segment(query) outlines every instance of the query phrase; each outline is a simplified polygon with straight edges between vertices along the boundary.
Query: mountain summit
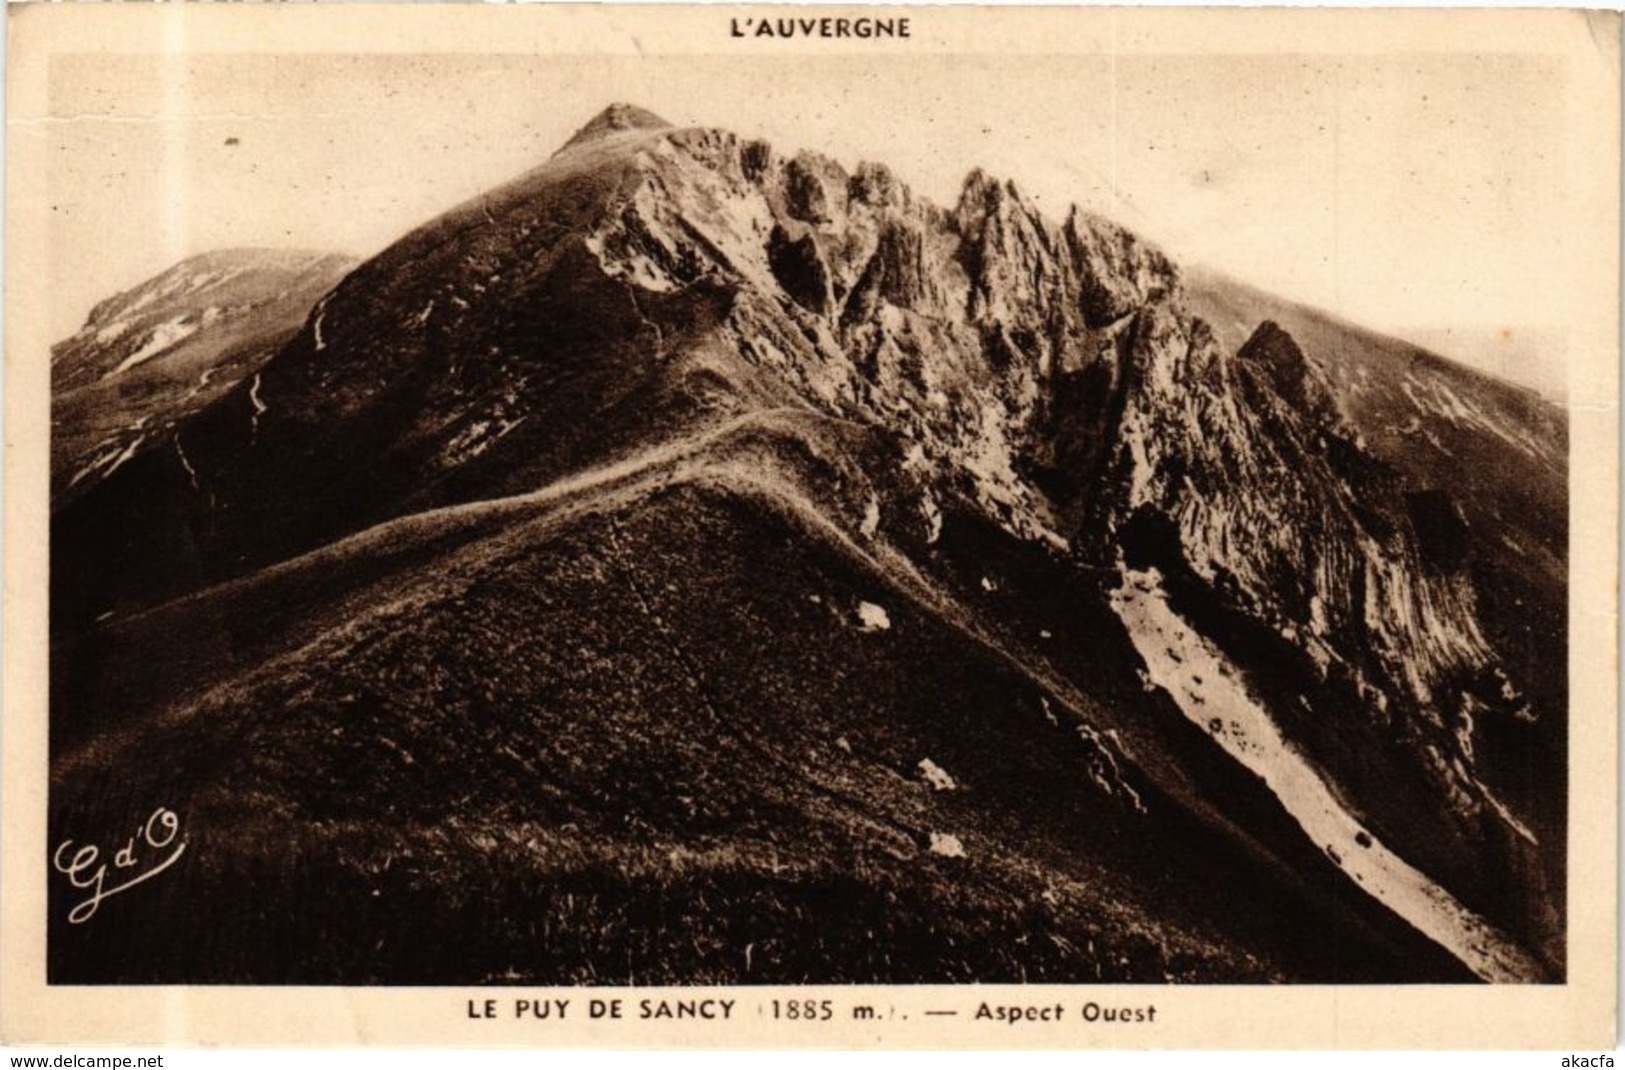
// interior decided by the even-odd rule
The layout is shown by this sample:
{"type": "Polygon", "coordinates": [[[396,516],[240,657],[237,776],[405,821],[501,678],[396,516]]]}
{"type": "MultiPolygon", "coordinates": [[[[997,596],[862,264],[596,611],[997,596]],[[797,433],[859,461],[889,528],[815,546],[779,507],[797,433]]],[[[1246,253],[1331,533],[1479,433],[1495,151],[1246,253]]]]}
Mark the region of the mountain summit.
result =
{"type": "Polygon", "coordinates": [[[565,144],[566,149],[612,134],[632,130],[659,130],[672,128],[670,123],[645,109],[627,103],[616,103],[607,107],[575,133],[565,144]]]}
{"type": "Polygon", "coordinates": [[[52,980],[643,983],[956,981],[1543,980],[1564,974],[1566,443],[1561,414],[1533,396],[1268,296],[1188,273],[1135,233],[1080,208],[1050,219],[1013,183],[976,171],[946,207],[918,196],[892,171],[661,120],[619,104],[592,121],[550,162],[415,229],[315,300],[296,333],[255,372],[58,507],[52,522],[52,835],[116,818],[170,782],[190,785],[189,817],[223,847],[152,894],[176,899],[130,947],[59,926],[51,942],[52,980]],[[299,907],[269,918],[226,893],[248,883],[299,907]]]}

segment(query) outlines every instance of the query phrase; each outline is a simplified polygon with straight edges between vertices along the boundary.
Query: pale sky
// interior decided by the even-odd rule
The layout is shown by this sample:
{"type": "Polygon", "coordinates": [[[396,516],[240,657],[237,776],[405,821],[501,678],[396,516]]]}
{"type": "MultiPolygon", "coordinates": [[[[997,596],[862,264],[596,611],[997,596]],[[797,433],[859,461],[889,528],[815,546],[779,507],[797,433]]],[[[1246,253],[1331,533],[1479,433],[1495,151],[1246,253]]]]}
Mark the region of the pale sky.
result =
{"type": "Polygon", "coordinates": [[[51,66],[51,193],[55,337],[72,334],[95,302],[194,253],[227,246],[272,245],[372,254],[416,224],[542,161],[608,102],[636,102],[680,125],[715,126],[769,139],[782,151],[816,148],[851,166],[861,159],[882,160],[923,195],[949,206],[972,166],[1015,179],[1057,218],[1075,200],[1155,239],[1181,262],[1199,262],[1377,329],[1410,337],[1559,397],[1562,386],[1564,248],[1548,222],[1566,211],[1562,67],[1533,56],[991,56],[579,58],[536,56],[203,56],[59,56],[51,66]]]}

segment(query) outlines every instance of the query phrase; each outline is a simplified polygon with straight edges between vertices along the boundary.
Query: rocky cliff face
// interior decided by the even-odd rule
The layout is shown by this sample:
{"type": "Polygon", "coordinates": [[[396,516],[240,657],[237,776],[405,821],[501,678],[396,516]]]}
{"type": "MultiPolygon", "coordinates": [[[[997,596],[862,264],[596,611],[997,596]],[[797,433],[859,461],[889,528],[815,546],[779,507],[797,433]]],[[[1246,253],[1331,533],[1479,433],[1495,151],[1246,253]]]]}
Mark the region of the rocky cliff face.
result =
{"type": "MultiPolygon", "coordinates": [[[[1015,185],[973,172],[951,212],[920,201],[882,168],[866,164],[854,174],[809,153],[782,160],[770,147],[711,131],[664,135],[639,151],[640,182],[617,213],[607,216],[586,240],[605,272],[634,286],[670,293],[712,278],[738,289],[724,326],[730,346],[797,383],[800,394],[843,416],[892,427],[924,488],[960,484],[1001,525],[1098,565],[1111,565],[1130,528],[1165,525],[1171,536],[1149,554],[1238,621],[1269,634],[1306,672],[1289,699],[1288,723],[1335,718],[1359,727],[1353,736],[1400,759],[1450,813],[1453,834],[1477,844],[1535,837],[1480,778],[1473,761],[1474,714],[1533,717],[1482,632],[1473,585],[1448,547],[1448,504],[1430,506],[1416,485],[1372,454],[1340,411],[1331,380],[1276,323],[1266,321],[1234,352],[1185,307],[1175,265],[1129,232],[1074,208],[1060,225],[1046,219],[1015,185]]],[[[935,509],[928,488],[920,499],[884,503],[927,530],[935,509]]],[[[1386,790],[1350,772],[1345,782],[1359,796],[1386,790]]],[[[1347,762],[1330,743],[1318,748],[1334,774],[1347,762]]],[[[1398,840],[1409,840],[1398,814],[1388,814],[1398,840]]]]}
{"type": "MultiPolygon", "coordinates": [[[[1152,591],[1273,720],[1362,825],[1529,951],[1506,975],[1531,977],[1561,970],[1560,850],[1539,845],[1556,830],[1531,819],[1530,777],[1505,776],[1504,743],[1484,743],[1484,726],[1563,718],[1562,709],[1537,709],[1480,617],[1480,589],[1465,568],[1474,529],[1449,497],[1374,451],[1341,382],[1276,322],[1260,322],[1236,345],[1192,312],[1179,270],[1159,251],[1113,223],[1075,208],[1050,220],[1012,183],[973,172],[951,208],[927,203],[879,164],[855,168],[713,130],[673,129],[640,109],[613,107],[538,170],[427,225],[347,276],[258,375],[170,432],[178,448],[138,457],[57,520],[53,612],[63,642],[97,649],[96,621],[219,589],[400,541],[413,561],[480,518],[597,488],[623,509],[656,486],[722,486],[813,525],[939,621],[1021,668],[1051,726],[1058,708],[1097,710],[1071,736],[1122,822],[1181,806],[1235,831],[1229,803],[1195,786],[1223,782],[1237,801],[1258,788],[1190,732],[1131,651],[1146,639],[1114,590],[1152,591]],[[111,550],[100,536],[112,524],[125,536],[111,550]]],[[[695,657],[708,640],[658,608],[673,590],[632,580],[639,612],[653,620],[713,716],[723,716],[731,662],[695,657]]],[[[869,600],[851,611],[863,634],[892,630],[893,617],[869,600]]],[[[474,587],[432,610],[455,632],[474,587]]],[[[1200,678],[1175,703],[1195,725],[1206,698],[1200,678]]],[[[1267,851],[1298,851],[1301,833],[1270,831],[1267,851]]],[[[612,548],[635,537],[624,518],[606,531],[612,548]]],[[[94,688],[76,698],[96,720],[94,688]]],[[[633,569],[617,555],[605,576],[633,569]]]]}

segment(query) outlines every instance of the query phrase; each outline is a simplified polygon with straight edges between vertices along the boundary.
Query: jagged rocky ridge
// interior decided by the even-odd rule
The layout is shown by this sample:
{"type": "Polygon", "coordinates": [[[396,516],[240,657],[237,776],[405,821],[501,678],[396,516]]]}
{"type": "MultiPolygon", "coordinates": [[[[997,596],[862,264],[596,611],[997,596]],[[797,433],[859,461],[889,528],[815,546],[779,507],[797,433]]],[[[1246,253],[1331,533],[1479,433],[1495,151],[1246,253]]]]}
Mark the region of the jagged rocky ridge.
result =
{"type": "MultiPolygon", "coordinates": [[[[1277,325],[1266,321],[1236,353],[1224,353],[1209,328],[1182,308],[1178,270],[1159,252],[1108,221],[1071,208],[1060,227],[1047,220],[1016,186],[973,172],[951,213],[918,201],[881,166],[863,165],[852,175],[812,153],[779,160],[768,146],[709,132],[673,136],[650,149],[651,177],[588,243],[610,274],[656,291],[681,288],[712,272],[749,281],[729,327],[738,348],[800,380],[804,392],[845,415],[898,427],[909,447],[903,463],[928,466],[927,487],[956,479],[1005,526],[1107,565],[1131,521],[1168,524],[1178,536],[1164,548],[1224,607],[1271,629],[1309,661],[1329,692],[1416,748],[1432,786],[1463,821],[1529,840],[1531,834],[1472,772],[1473,712],[1494,701],[1493,717],[1532,717],[1480,632],[1472,587],[1439,546],[1453,508],[1438,490],[1415,491],[1358,444],[1358,433],[1341,422],[1326,379],[1277,325]]],[[[927,493],[911,504],[926,528],[934,507],[927,493]]]]}
{"type": "MultiPolygon", "coordinates": [[[[110,613],[119,620],[329,546],[367,528],[582,480],[660,443],[660,460],[727,447],[718,472],[805,502],[914,590],[946,590],[969,567],[953,532],[984,524],[1027,550],[1084,617],[1106,608],[1112,591],[1153,576],[1169,603],[1231,663],[1290,740],[1380,840],[1521,943],[1523,979],[1561,972],[1561,829],[1530,819],[1546,770],[1483,755],[1486,724],[1562,719],[1563,710],[1535,708],[1479,620],[1475,585],[1459,564],[1471,540],[1446,489],[1423,485],[1371,451],[1325,370],[1273,321],[1232,349],[1188,309],[1179,271],[1162,253],[1111,222],[1074,208],[1055,223],[1013,184],[973,172],[951,210],[918,198],[881,165],[842,166],[714,130],[672,129],[639,109],[612,108],[541,168],[417,231],[348,275],[262,373],[175,431],[176,450],[145,454],[56,518],[53,548],[77,570],[53,573],[54,622],[67,640],[110,613]],[[111,553],[95,537],[112,523],[127,536],[111,553]]],[[[1092,779],[1133,814],[1168,742],[1125,706],[1109,732],[1089,726],[1092,779]]],[[[963,592],[940,612],[1007,646],[1017,609],[974,606],[963,592]]],[[[1133,668],[1122,640],[1100,650],[1133,668]]]]}

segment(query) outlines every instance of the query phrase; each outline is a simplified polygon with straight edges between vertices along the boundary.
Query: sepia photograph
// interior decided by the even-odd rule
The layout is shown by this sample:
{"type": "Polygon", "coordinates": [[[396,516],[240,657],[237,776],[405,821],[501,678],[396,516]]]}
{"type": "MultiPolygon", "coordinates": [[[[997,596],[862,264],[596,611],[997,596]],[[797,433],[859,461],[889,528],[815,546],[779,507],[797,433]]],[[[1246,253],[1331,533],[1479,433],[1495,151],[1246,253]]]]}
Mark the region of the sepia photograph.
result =
{"type": "Polygon", "coordinates": [[[1254,27],[1247,12],[709,9],[54,13],[11,9],[10,142],[8,341],[7,731],[37,737],[5,818],[40,826],[6,848],[38,891],[10,889],[7,970],[66,1000],[176,989],[445,989],[444,1011],[542,1020],[623,1002],[627,1019],[876,1021],[890,1016],[867,992],[931,993],[935,1008],[892,1012],[961,1044],[981,1020],[1050,1023],[1040,994],[1061,992],[1051,1044],[1155,1044],[1186,990],[1246,1002],[1279,990],[1568,1008],[1550,1028],[1613,1043],[1618,16],[1577,13],[1279,13],[1254,27]],[[338,32],[319,47],[288,44],[325,17],[338,32]]]}

